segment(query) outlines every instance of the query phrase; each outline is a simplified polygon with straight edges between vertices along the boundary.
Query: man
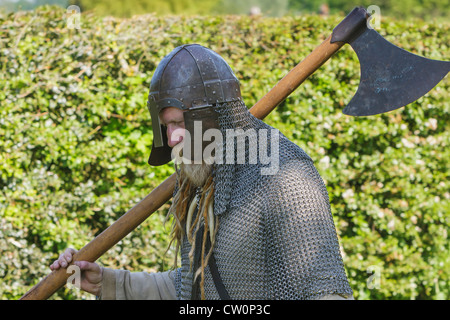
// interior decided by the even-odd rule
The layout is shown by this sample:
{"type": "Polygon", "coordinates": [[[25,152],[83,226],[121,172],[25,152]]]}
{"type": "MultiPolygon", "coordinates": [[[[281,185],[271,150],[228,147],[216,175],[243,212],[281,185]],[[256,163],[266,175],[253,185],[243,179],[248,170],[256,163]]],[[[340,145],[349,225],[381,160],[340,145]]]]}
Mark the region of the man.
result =
{"type": "MultiPolygon", "coordinates": [[[[169,214],[173,217],[172,238],[181,256],[181,267],[175,270],[152,274],[100,268],[96,263],[76,262],[83,271],[82,289],[107,299],[351,299],[352,295],[340,253],[337,236],[330,209],[327,191],[310,157],[278,131],[251,115],[241,98],[239,82],[226,62],[215,52],[199,45],[185,45],[175,49],[163,59],[155,71],[150,88],[148,107],[152,116],[154,138],[149,164],[162,165],[174,158],[177,170],[177,182],[169,214]]],[[[75,251],[69,248],[50,268],[66,267],[75,251]]]]}

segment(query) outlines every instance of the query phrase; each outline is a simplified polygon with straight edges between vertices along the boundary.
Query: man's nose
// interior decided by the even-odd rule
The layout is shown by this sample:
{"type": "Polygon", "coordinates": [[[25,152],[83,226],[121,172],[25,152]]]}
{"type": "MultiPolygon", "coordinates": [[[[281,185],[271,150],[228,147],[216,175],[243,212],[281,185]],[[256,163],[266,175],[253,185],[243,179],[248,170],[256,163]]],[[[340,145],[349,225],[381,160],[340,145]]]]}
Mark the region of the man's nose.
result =
{"type": "Polygon", "coordinates": [[[183,128],[178,127],[169,125],[167,128],[168,145],[172,148],[173,147],[182,141],[184,137],[184,133],[185,129],[183,128]]]}

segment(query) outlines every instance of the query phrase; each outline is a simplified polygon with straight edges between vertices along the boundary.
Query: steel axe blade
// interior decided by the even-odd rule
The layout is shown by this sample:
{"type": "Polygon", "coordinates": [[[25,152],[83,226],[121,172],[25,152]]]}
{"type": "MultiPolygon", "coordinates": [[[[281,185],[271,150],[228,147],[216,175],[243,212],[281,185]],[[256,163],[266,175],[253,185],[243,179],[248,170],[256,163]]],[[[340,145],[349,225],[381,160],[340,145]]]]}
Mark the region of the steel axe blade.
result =
{"type": "Polygon", "coordinates": [[[368,116],[388,112],[412,103],[427,93],[441,81],[450,70],[450,62],[428,59],[411,53],[392,44],[371,28],[367,27],[367,20],[369,16],[364,8],[357,7],[333,30],[331,42],[342,41],[351,45],[358,57],[360,64],[360,82],[356,93],[347,106],[343,110],[344,114],[355,116],[368,116]]]}

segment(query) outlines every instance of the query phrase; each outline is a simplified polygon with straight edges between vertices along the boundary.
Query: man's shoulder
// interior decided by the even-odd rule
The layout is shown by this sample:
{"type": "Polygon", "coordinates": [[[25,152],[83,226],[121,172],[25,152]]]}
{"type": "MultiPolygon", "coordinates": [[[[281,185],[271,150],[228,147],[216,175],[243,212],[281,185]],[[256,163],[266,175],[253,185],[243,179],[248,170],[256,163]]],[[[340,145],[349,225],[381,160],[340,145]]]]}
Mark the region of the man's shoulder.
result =
{"type": "MultiPolygon", "coordinates": [[[[280,148],[279,146],[280,159],[290,163],[296,161],[300,163],[304,161],[312,161],[311,157],[299,146],[281,133],[280,134],[280,148]]],[[[279,162],[282,163],[282,161],[279,162]]]]}
{"type": "Polygon", "coordinates": [[[269,184],[273,186],[269,189],[275,190],[282,189],[288,186],[307,183],[313,185],[321,186],[323,182],[317,169],[311,157],[300,147],[293,142],[284,137],[280,139],[279,158],[279,162],[277,170],[272,174],[262,177],[265,185],[269,184]]]}

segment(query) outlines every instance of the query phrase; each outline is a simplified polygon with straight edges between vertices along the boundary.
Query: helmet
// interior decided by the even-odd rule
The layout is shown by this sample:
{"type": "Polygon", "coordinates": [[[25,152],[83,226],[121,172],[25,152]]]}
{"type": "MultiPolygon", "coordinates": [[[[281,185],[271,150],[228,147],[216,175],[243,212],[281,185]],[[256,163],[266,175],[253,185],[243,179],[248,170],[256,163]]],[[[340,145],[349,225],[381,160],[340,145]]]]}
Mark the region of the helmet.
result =
{"type": "Polygon", "coordinates": [[[186,130],[192,125],[193,119],[197,119],[203,123],[203,131],[212,127],[218,128],[217,114],[214,110],[213,106],[220,103],[242,100],[239,82],[230,67],[221,56],[209,49],[197,44],[190,44],[175,48],[172,52],[165,56],[157,67],[151,80],[149,96],[147,105],[152,119],[153,135],[152,148],[148,163],[155,166],[162,165],[171,160],[171,149],[168,145],[166,133],[159,120],[159,112],[166,107],[175,107],[184,111],[186,130]]]}

